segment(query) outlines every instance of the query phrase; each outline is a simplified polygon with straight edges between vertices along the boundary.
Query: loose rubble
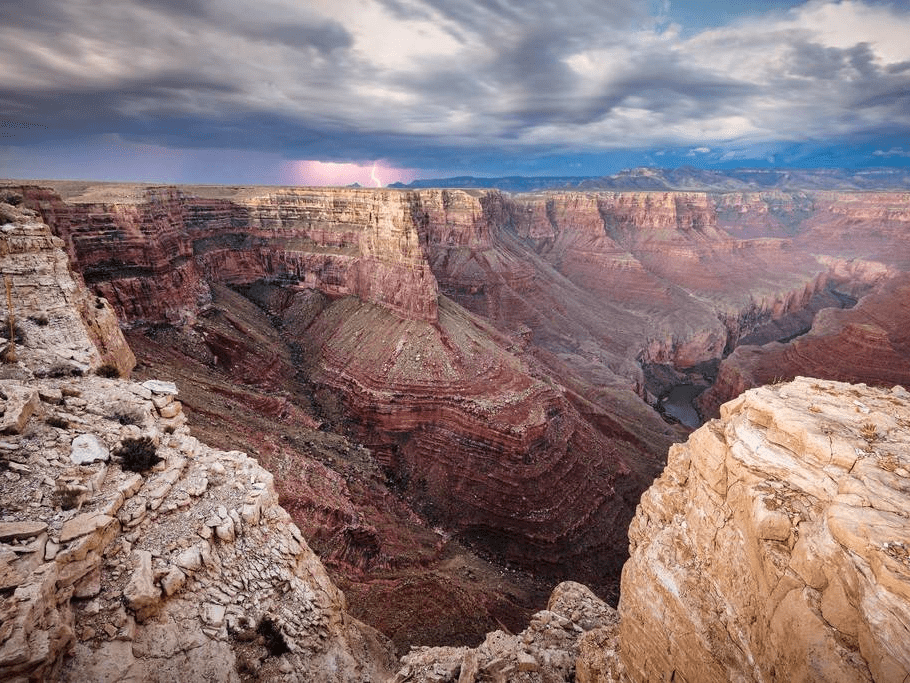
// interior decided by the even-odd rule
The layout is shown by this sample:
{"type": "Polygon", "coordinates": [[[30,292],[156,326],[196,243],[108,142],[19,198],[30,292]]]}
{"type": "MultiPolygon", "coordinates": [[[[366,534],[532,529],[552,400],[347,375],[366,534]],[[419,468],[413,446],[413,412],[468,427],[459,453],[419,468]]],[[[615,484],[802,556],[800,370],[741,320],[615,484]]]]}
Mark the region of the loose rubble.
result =
{"type": "MultiPolygon", "coordinates": [[[[483,643],[476,648],[456,647],[429,647],[415,648],[400,661],[402,665],[394,679],[394,683],[473,683],[482,681],[493,683],[543,683],[571,681],[590,682],[601,679],[595,677],[597,672],[589,668],[577,673],[576,664],[580,647],[585,647],[591,638],[615,637],[618,621],[617,612],[593,594],[586,586],[573,582],[563,582],[555,588],[545,609],[535,614],[527,628],[516,636],[498,630],[489,634],[483,643]]],[[[604,655],[610,661],[606,669],[618,675],[621,667],[615,652],[604,655]]]]}

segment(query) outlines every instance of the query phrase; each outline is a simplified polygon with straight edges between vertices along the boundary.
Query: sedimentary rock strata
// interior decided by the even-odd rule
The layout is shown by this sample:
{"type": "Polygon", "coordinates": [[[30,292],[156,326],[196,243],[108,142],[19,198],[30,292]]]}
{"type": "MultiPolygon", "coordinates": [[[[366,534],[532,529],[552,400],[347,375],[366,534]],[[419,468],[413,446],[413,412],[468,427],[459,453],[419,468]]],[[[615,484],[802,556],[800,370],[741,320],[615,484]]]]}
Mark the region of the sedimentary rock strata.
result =
{"type": "Polygon", "coordinates": [[[786,343],[771,342],[763,346],[741,345],[721,363],[715,384],[699,398],[701,413],[707,416],[716,415],[720,404],[735,397],[748,388],[789,379],[799,375],[823,377],[844,381],[886,385],[897,383],[910,386],[910,310],[910,275],[902,274],[882,281],[850,310],[824,309],[818,313],[808,333],[786,343]]]}
{"type": "Polygon", "coordinates": [[[910,473],[910,394],[902,388],[881,389],[799,377],[791,383],[751,390],[721,408],[721,419],[704,425],[684,444],[672,447],[665,472],[644,495],[629,532],[631,556],[623,571],[620,606],[621,658],[632,681],[683,679],[688,681],[781,680],[903,681],[910,671],[910,538],[908,480],[910,473]]]}
{"type": "MultiPolygon", "coordinates": [[[[46,313],[49,323],[26,329],[16,343],[16,359],[6,355],[1,383],[4,432],[0,449],[0,679],[15,680],[385,680],[390,653],[386,639],[346,614],[345,601],[279,502],[271,475],[243,452],[212,449],[188,434],[177,387],[169,382],[135,382],[84,375],[102,359],[78,313],[79,301],[95,301],[68,275],[61,247],[26,213],[17,212],[21,220],[2,226],[6,249],[0,257],[0,272],[14,278],[15,315],[31,307],[46,313]],[[50,362],[68,361],[75,371],[45,372],[50,362]],[[18,278],[27,262],[42,277],[18,278]]],[[[105,348],[119,350],[118,359],[128,358],[118,327],[105,348]]],[[[110,315],[109,306],[95,308],[110,315]]]]}
{"type": "Polygon", "coordinates": [[[318,316],[299,343],[311,350],[312,379],[344,396],[356,433],[373,451],[422,513],[502,557],[535,567],[538,572],[571,568],[579,575],[598,582],[619,568],[619,556],[613,551],[626,509],[641,481],[627,461],[648,455],[632,444],[608,440],[581,417],[560,389],[532,375],[498,343],[496,331],[443,297],[437,325],[395,317],[383,308],[348,298],[335,303],[318,316]]]}

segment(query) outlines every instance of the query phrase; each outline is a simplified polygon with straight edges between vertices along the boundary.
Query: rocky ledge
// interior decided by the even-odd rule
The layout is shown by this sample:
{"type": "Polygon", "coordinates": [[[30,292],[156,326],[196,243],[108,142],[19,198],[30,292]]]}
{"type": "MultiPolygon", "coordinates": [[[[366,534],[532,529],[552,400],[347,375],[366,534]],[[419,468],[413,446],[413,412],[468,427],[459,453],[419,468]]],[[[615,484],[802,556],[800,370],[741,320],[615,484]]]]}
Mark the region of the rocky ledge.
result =
{"type": "Polygon", "coordinates": [[[190,435],[174,383],[160,381],[134,382],[112,377],[133,363],[107,302],[89,296],[80,282],[71,277],[59,242],[30,213],[2,203],[0,270],[7,282],[14,334],[4,334],[0,387],[0,681],[193,680],[382,681],[393,664],[387,639],[346,614],[345,601],[279,501],[271,474],[242,452],[211,449],[190,435]]]}
{"type": "Polygon", "coordinates": [[[635,681],[677,680],[696,681],[775,680],[904,681],[910,672],[910,435],[910,393],[901,388],[883,389],[800,377],[790,383],[751,390],[721,407],[721,417],[697,430],[686,443],[671,448],[666,471],[644,495],[630,530],[630,558],[623,570],[620,601],[622,661],[635,681]]]}
{"type": "Polygon", "coordinates": [[[345,614],[345,601],[277,499],[271,475],[243,453],[211,449],[188,434],[174,385],[164,382],[129,383],[118,379],[89,378],[0,383],[6,396],[32,395],[32,411],[19,434],[0,441],[4,468],[0,490],[0,587],[1,594],[0,677],[4,680],[199,680],[212,675],[219,680],[382,680],[383,655],[388,656],[384,638],[345,614]],[[146,438],[161,461],[143,473],[125,470],[128,457],[115,456],[146,438]]]}

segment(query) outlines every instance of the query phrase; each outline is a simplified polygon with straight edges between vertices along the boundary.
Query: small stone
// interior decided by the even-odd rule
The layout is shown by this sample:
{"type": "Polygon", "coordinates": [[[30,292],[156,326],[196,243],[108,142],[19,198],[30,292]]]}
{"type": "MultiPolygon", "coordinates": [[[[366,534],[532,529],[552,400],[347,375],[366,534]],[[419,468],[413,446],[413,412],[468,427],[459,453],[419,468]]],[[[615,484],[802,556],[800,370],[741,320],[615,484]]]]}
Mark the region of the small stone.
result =
{"type": "Polygon", "coordinates": [[[172,567],[166,575],[161,580],[161,584],[165,594],[170,596],[177,592],[185,585],[186,577],[182,571],[176,567],[172,567]]]}
{"type": "Polygon", "coordinates": [[[147,380],[149,381],[143,382],[141,386],[149,390],[154,394],[164,394],[177,395],[178,391],[176,383],[158,380],[147,380]]]}
{"type": "Polygon", "coordinates": [[[62,391],[58,388],[43,387],[38,389],[39,398],[43,401],[51,404],[58,405],[62,403],[63,399],[62,391]]]}
{"type": "Polygon", "coordinates": [[[522,651],[517,652],[518,671],[538,671],[539,666],[535,658],[531,655],[522,651]]]}
{"type": "Polygon", "coordinates": [[[118,629],[113,624],[109,623],[105,623],[102,628],[111,639],[117,634],[118,629]]]}
{"type": "Polygon", "coordinates": [[[3,384],[2,391],[7,397],[4,414],[0,418],[0,432],[8,434],[17,434],[22,432],[32,414],[39,409],[38,391],[17,384],[13,385],[3,384]]]}
{"type": "Polygon", "coordinates": [[[82,434],[73,440],[70,458],[73,463],[79,465],[87,464],[99,461],[108,461],[110,457],[110,453],[107,447],[98,437],[93,434],[82,434]]]}
{"type": "Polygon", "coordinates": [[[208,625],[215,627],[219,627],[223,624],[226,610],[224,605],[213,603],[206,603],[203,606],[202,620],[208,625]]]}
{"type": "Polygon", "coordinates": [[[48,526],[45,522],[0,522],[0,542],[7,542],[11,540],[27,539],[38,535],[47,530],[48,526]]]}
{"type": "Polygon", "coordinates": [[[123,594],[127,604],[136,614],[137,618],[142,622],[157,611],[161,597],[161,590],[154,584],[154,573],[152,567],[152,557],[150,551],[134,551],[136,566],[123,594]]]}
{"type": "Polygon", "coordinates": [[[176,564],[183,569],[193,572],[198,571],[202,566],[202,556],[199,547],[194,545],[180,553],[176,560],[176,564]]]}
{"type": "Polygon", "coordinates": [[[220,540],[227,542],[233,542],[236,536],[236,532],[233,520],[229,516],[225,522],[215,527],[215,533],[220,540]]]}
{"type": "Polygon", "coordinates": [[[180,413],[182,412],[182,404],[178,401],[174,401],[157,410],[162,418],[168,419],[176,417],[180,413]]]}
{"type": "Polygon", "coordinates": [[[156,409],[160,410],[174,401],[174,394],[164,394],[162,395],[156,395],[151,398],[152,402],[156,409]]]}
{"type": "Polygon", "coordinates": [[[105,527],[114,521],[112,517],[95,512],[83,513],[68,521],[64,524],[60,534],[59,543],[66,543],[77,538],[94,532],[97,530],[105,527]]]}

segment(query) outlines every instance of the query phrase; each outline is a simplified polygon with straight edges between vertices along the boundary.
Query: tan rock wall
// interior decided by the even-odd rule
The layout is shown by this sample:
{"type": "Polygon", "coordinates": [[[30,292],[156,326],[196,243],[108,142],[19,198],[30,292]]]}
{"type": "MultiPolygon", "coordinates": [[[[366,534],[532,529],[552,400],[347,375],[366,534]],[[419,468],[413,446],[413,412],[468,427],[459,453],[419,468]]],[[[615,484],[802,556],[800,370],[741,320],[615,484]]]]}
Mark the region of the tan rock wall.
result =
{"type": "Polygon", "coordinates": [[[644,495],[629,532],[631,557],[624,567],[620,602],[622,659],[633,681],[684,680],[693,681],[774,680],[902,681],[910,672],[910,522],[910,394],[901,388],[890,390],[799,378],[788,384],[752,390],[721,408],[721,419],[704,425],[686,443],[672,447],[666,471],[644,495]]]}

